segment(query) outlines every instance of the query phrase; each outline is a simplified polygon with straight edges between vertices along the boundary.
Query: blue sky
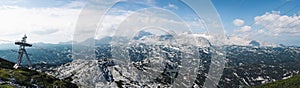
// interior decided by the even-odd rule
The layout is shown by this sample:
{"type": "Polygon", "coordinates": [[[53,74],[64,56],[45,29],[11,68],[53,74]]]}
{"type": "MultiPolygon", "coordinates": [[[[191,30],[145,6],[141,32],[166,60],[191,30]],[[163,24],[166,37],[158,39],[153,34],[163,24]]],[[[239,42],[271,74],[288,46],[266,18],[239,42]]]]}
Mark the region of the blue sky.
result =
{"type": "MultiPolygon", "coordinates": [[[[266,13],[270,13],[273,11],[278,11],[280,16],[297,17],[299,17],[300,7],[300,1],[298,0],[211,0],[214,4],[220,15],[224,25],[224,27],[228,34],[232,34],[234,35],[237,33],[233,31],[239,28],[234,25],[233,25],[232,21],[236,19],[240,19],[244,21],[244,25],[249,25],[254,30],[273,30],[271,29],[266,29],[265,25],[261,25],[257,24],[260,22],[267,21],[266,20],[262,18],[257,20],[256,22],[254,19],[255,17],[265,15],[266,13]]],[[[257,34],[249,37],[254,39],[267,41],[270,42],[279,43],[289,45],[299,45],[300,43],[299,35],[291,36],[288,34],[280,34],[275,36],[269,35],[256,35],[259,33],[255,33],[257,34]]],[[[285,24],[291,23],[295,23],[299,22],[300,18],[296,18],[294,19],[299,21],[292,22],[288,22],[288,20],[284,21],[285,20],[279,21],[276,23],[287,23],[285,24]]],[[[266,26],[273,24],[277,22],[269,22],[266,26]]],[[[298,28],[293,27],[297,29],[294,30],[300,30],[299,28],[299,24],[296,24],[298,28]]],[[[274,18],[274,21],[278,20],[280,18],[274,18]]],[[[285,26],[291,26],[289,25],[282,25],[285,26]]],[[[283,29],[281,30],[285,30],[287,29],[283,29]]],[[[299,33],[299,31],[296,32],[299,33]]],[[[277,27],[272,27],[275,28],[277,27]]]]}
{"type": "MultiPolygon", "coordinates": [[[[275,43],[289,45],[300,45],[300,28],[299,30],[300,24],[300,1],[298,0],[212,0],[212,2],[220,16],[227,36],[239,36],[245,38],[265,41],[275,43]]],[[[24,34],[23,32],[29,34],[33,37],[41,36],[43,37],[35,38],[31,41],[38,42],[45,42],[54,43],[72,40],[72,33],[75,27],[77,18],[81,10],[85,4],[85,0],[34,0],[0,0],[0,12],[1,24],[5,24],[5,26],[0,27],[0,39],[15,40],[24,34]]],[[[112,11],[108,13],[107,19],[112,20],[107,22],[107,26],[111,27],[123,19],[131,13],[142,8],[155,7],[169,10],[169,11],[173,12],[187,22],[192,25],[192,29],[203,31],[203,24],[199,22],[202,20],[195,14],[191,8],[180,1],[176,0],[123,0],[123,2],[118,3],[113,7],[112,11]]],[[[109,33],[108,31],[103,33],[109,33]]]]}
{"type": "Polygon", "coordinates": [[[275,11],[279,11],[283,14],[281,15],[287,15],[291,16],[292,15],[299,14],[300,8],[300,1],[298,0],[212,0],[213,3],[220,15],[223,21],[224,26],[230,30],[234,29],[232,23],[233,20],[239,18],[237,19],[242,19],[246,21],[245,25],[246,24],[250,24],[249,25],[253,24],[254,20],[254,17],[262,15],[266,13],[267,12],[275,11]]]}

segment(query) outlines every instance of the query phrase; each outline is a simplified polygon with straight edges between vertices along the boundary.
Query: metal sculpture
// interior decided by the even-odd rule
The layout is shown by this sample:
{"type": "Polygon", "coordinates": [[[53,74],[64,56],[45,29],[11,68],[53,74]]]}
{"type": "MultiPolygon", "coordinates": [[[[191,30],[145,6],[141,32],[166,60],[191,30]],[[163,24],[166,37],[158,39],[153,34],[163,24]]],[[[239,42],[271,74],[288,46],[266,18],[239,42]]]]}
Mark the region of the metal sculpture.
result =
{"type": "Polygon", "coordinates": [[[17,63],[12,67],[16,69],[19,68],[22,60],[23,54],[25,54],[27,59],[27,62],[29,66],[29,70],[32,66],[31,67],[31,62],[28,55],[27,50],[26,52],[25,47],[32,47],[32,44],[26,43],[27,36],[25,34],[21,41],[15,42],[15,45],[19,45],[20,47],[18,53],[18,59],[17,63]]]}

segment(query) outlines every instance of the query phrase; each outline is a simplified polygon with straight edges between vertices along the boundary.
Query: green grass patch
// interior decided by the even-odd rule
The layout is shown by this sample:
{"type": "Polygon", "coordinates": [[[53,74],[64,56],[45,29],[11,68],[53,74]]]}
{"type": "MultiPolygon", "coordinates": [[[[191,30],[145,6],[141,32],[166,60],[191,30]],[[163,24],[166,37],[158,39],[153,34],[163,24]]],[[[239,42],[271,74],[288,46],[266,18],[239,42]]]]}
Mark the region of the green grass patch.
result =
{"type": "Polygon", "coordinates": [[[300,88],[300,75],[295,75],[297,76],[294,76],[290,78],[284,80],[280,80],[270,83],[264,84],[259,86],[253,87],[255,88],[300,88]]]}
{"type": "MultiPolygon", "coordinates": [[[[17,84],[21,85],[21,86],[29,88],[33,87],[33,84],[35,84],[39,86],[39,87],[54,88],[58,87],[59,88],[77,88],[77,85],[65,80],[61,80],[56,78],[52,76],[50,76],[44,73],[39,72],[25,68],[13,69],[12,67],[14,63],[9,62],[0,58],[0,64],[1,62],[0,69],[0,79],[4,81],[11,81],[12,83],[12,79],[15,79],[16,83],[17,84]]],[[[0,88],[13,88],[13,87],[7,84],[0,84],[0,88]]]]}
{"type": "Polygon", "coordinates": [[[14,88],[14,87],[7,84],[0,84],[0,88],[14,88]]]}

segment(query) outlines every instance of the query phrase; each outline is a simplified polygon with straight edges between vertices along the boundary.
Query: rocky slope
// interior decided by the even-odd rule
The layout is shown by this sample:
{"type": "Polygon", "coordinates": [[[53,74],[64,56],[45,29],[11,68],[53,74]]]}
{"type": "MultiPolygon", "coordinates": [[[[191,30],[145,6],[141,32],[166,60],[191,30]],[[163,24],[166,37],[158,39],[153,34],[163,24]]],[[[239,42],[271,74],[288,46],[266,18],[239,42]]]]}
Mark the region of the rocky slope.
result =
{"type": "Polygon", "coordinates": [[[77,86],[78,85],[69,82],[68,80],[60,80],[54,77],[41,72],[39,72],[25,68],[14,69],[12,68],[14,64],[14,63],[8,61],[1,58],[0,59],[0,87],[11,88],[15,88],[28,87],[32,88],[33,87],[38,87],[36,88],[42,87],[51,88],[55,87],[64,88],[71,88],[69,87],[76,88],[77,86]]]}

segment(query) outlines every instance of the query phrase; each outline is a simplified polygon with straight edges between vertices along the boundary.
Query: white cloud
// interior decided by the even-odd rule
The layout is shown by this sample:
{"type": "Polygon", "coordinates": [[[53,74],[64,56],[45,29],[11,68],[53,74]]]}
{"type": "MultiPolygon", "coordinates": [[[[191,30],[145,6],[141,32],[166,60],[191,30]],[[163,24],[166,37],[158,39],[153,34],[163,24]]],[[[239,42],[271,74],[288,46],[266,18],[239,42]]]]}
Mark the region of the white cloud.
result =
{"type": "Polygon", "coordinates": [[[128,11],[117,9],[110,9],[112,10],[108,13],[117,13],[121,12],[121,14],[117,15],[106,15],[103,19],[102,25],[102,29],[98,29],[96,33],[96,39],[99,39],[106,36],[112,36],[114,33],[115,29],[117,29],[117,28],[121,22],[123,22],[129,15],[133,13],[132,11],[128,11]]]}
{"type": "Polygon", "coordinates": [[[258,16],[254,17],[254,25],[248,26],[244,26],[239,29],[240,30],[235,30],[233,31],[237,33],[233,35],[235,35],[242,36],[249,39],[259,40],[263,40],[263,41],[281,44],[294,45],[299,45],[298,37],[300,36],[300,15],[297,15],[297,13],[293,14],[295,15],[283,15],[278,11],[273,11],[271,12],[266,12],[265,14],[258,16]]]}
{"type": "Polygon", "coordinates": [[[252,30],[252,27],[250,26],[243,26],[241,29],[242,32],[247,32],[252,30]]]}
{"type": "Polygon", "coordinates": [[[59,31],[59,29],[44,29],[46,30],[41,30],[33,31],[32,33],[39,35],[45,35],[55,33],[59,31]]]}
{"type": "Polygon", "coordinates": [[[31,42],[41,42],[56,43],[62,41],[68,41],[72,39],[73,32],[77,18],[79,14],[81,9],[61,8],[28,8],[16,6],[0,6],[0,25],[1,23],[0,30],[0,38],[3,38],[7,40],[18,40],[23,34],[27,34],[29,38],[27,39],[31,42]]]}
{"type": "Polygon", "coordinates": [[[65,5],[63,6],[66,8],[82,8],[86,3],[87,2],[79,1],[72,1],[72,2],[65,5]]]}
{"type": "Polygon", "coordinates": [[[264,33],[264,30],[258,30],[257,32],[261,34],[262,33],[264,33]]]}
{"type": "MultiPolygon", "coordinates": [[[[86,2],[74,1],[63,6],[55,7],[47,7],[27,8],[19,6],[0,6],[0,39],[5,39],[14,41],[19,39],[24,35],[22,34],[27,34],[29,42],[40,42],[55,43],[72,40],[73,38],[73,32],[75,28],[78,16],[81,12],[81,8],[86,2]]],[[[116,8],[120,13],[120,10],[123,14],[114,15],[110,14],[106,15],[102,23],[103,29],[100,29],[97,34],[97,38],[102,36],[113,35],[114,29],[116,29],[121,22],[134,12],[122,10],[116,8]]],[[[172,24],[173,29],[184,29],[177,26],[180,25],[186,25],[176,20],[169,20],[173,18],[166,16],[164,17],[160,17],[156,19],[146,19],[143,21],[148,21],[160,19],[155,24],[170,23],[163,26],[169,26],[172,24]],[[162,19],[166,17],[168,19],[162,19]],[[173,24],[178,24],[174,26],[173,24]]],[[[87,22],[83,24],[87,30],[83,30],[78,33],[83,33],[95,29],[87,29],[95,25],[87,22]]],[[[167,7],[169,8],[178,9],[176,5],[169,3],[167,7]]],[[[146,0],[148,5],[155,5],[155,2],[152,0],[146,0]]],[[[194,27],[201,28],[197,26],[201,22],[195,23],[189,22],[194,27]]],[[[92,17],[88,16],[89,19],[93,19],[95,15],[90,15],[92,17]]],[[[92,14],[92,11],[99,11],[98,10],[90,9],[92,14]]],[[[85,11],[89,14],[91,12],[85,11]]],[[[103,2],[98,2],[101,3],[103,2]]]]}
{"type": "MultiPolygon", "coordinates": [[[[27,34],[29,42],[40,42],[55,43],[72,40],[75,27],[76,27],[77,19],[80,14],[82,7],[87,3],[78,1],[73,1],[62,6],[56,7],[44,7],[28,8],[20,6],[13,6],[9,5],[3,6],[0,5],[0,24],[2,24],[0,27],[0,39],[10,40],[15,41],[13,40],[18,40],[25,34],[27,34]]],[[[96,36],[98,38],[102,36],[109,36],[113,35],[114,29],[116,29],[121,22],[129,16],[133,12],[122,10],[115,8],[109,10],[115,10],[116,12],[120,12],[123,14],[107,14],[103,20],[102,25],[101,23],[103,29],[98,30],[96,36]]],[[[95,29],[87,29],[93,27],[96,23],[92,24],[90,23],[86,23],[82,22],[85,27],[80,33],[82,34],[89,31],[95,29]]],[[[99,10],[96,6],[84,12],[90,13],[99,13],[99,10]],[[97,10],[98,12],[93,12],[97,10]]],[[[153,5],[156,3],[151,0],[145,0],[149,5],[153,5]]],[[[90,19],[94,19],[95,15],[88,15],[90,19]]],[[[177,7],[175,5],[169,4],[170,7],[175,8],[177,7]]]]}
{"type": "Polygon", "coordinates": [[[235,19],[233,22],[234,25],[236,26],[240,26],[244,25],[244,20],[239,19],[235,19]]]}
{"type": "Polygon", "coordinates": [[[229,45],[245,45],[243,46],[249,45],[249,42],[252,41],[246,38],[243,37],[245,36],[241,37],[236,35],[233,36],[229,36],[227,37],[227,41],[225,43],[229,45]]]}
{"type": "MultiPolygon", "coordinates": [[[[151,8],[153,9],[144,9],[134,12],[129,11],[125,12],[123,11],[122,15],[106,15],[103,20],[102,29],[98,30],[97,33],[97,39],[99,39],[105,36],[114,36],[112,35],[119,36],[124,36],[128,34],[130,35],[134,35],[138,29],[139,30],[140,30],[144,28],[151,27],[160,27],[168,31],[164,31],[166,32],[171,32],[168,30],[172,30],[176,32],[181,32],[188,31],[187,25],[183,22],[178,21],[181,20],[175,16],[177,15],[175,15],[166,11],[160,11],[164,9],[157,9],[151,8]],[[121,29],[117,30],[115,30],[119,28],[121,29]],[[126,31],[128,30],[133,30],[131,31],[126,31]]],[[[112,11],[110,12],[114,12],[116,11],[112,11]]],[[[120,9],[119,12],[121,11],[122,12],[120,9]]]]}
{"type": "Polygon", "coordinates": [[[168,6],[170,8],[177,9],[179,8],[175,5],[171,3],[169,3],[168,6]]]}
{"type": "Polygon", "coordinates": [[[272,11],[274,12],[268,12],[261,16],[256,16],[254,19],[255,21],[255,25],[262,27],[258,30],[263,30],[265,32],[269,35],[274,36],[300,36],[300,28],[299,30],[300,24],[300,16],[298,15],[289,16],[285,15],[280,15],[280,12],[276,11],[272,11]]]}
{"type": "Polygon", "coordinates": [[[163,7],[164,8],[169,9],[173,9],[177,10],[179,7],[171,3],[168,3],[168,5],[163,7]]]}
{"type": "Polygon", "coordinates": [[[235,30],[235,32],[248,32],[252,30],[252,27],[247,25],[242,27],[238,30],[235,30]]]}
{"type": "Polygon", "coordinates": [[[126,0],[128,1],[132,1],[130,2],[134,1],[136,3],[149,6],[154,6],[158,3],[154,0],[126,0]]]}

